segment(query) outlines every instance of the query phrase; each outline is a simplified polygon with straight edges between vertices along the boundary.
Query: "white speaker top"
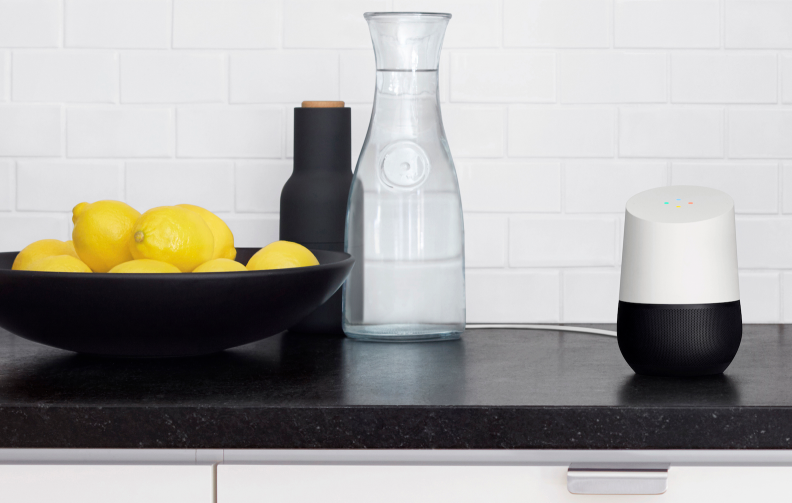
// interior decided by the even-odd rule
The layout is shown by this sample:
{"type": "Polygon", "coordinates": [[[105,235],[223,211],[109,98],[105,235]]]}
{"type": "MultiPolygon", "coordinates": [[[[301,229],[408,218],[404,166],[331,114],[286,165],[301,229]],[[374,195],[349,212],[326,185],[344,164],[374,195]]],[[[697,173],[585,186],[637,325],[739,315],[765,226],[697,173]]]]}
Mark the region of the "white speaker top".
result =
{"type": "Polygon", "coordinates": [[[734,207],[732,198],[723,192],[708,187],[686,186],[670,186],[652,189],[642,192],[629,199],[626,206],[626,211],[635,217],[644,220],[661,223],[688,223],[704,221],[732,212],[734,207]]]}
{"type": "Polygon", "coordinates": [[[706,304],[739,301],[735,221],[733,200],[727,194],[711,188],[691,186],[668,186],[649,190],[638,194],[629,199],[626,206],[620,292],[620,301],[645,304],[706,304]]]}

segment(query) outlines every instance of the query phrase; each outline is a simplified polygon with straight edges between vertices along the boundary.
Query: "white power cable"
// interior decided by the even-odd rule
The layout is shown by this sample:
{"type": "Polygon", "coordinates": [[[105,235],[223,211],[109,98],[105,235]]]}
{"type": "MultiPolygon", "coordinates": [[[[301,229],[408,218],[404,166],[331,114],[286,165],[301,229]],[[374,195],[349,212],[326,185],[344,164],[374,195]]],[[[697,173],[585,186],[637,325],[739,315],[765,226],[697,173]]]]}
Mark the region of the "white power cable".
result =
{"type": "Polygon", "coordinates": [[[554,325],[522,324],[467,324],[465,328],[472,329],[521,329],[562,331],[586,333],[616,337],[617,333],[613,331],[592,328],[568,326],[554,325]]]}

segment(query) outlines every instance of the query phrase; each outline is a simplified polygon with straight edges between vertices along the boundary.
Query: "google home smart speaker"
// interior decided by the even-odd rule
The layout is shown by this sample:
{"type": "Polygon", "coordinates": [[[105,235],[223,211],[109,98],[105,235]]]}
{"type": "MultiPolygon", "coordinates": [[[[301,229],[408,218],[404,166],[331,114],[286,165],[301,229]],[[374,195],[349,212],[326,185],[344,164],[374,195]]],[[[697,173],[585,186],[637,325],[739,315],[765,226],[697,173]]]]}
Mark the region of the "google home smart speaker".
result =
{"type": "Polygon", "coordinates": [[[618,345],[629,366],[638,374],[669,376],[691,376],[719,374],[727,368],[737,353],[742,338],[742,322],[739,294],[734,207],[733,201],[727,194],[711,188],[692,186],[668,186],[649,190],[638,194],[629,199],[626,206],[617,328],[618,345]]]}

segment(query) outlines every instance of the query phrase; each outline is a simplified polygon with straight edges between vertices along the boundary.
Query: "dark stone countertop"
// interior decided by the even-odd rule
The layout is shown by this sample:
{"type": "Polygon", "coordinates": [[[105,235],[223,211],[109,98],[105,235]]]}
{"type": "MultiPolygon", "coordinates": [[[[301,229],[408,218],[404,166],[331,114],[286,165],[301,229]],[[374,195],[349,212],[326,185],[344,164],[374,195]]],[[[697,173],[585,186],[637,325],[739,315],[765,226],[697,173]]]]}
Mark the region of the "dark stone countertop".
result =
{"type": "Polygon", "coordinates": [[[209,357],[177,359],[103,359],[81,356],[32,343],[0,330],[0,448],[219,448],[544,449],[787,449],[792,447],[792,326],[746,325],[741,350],[724,376],[693,379],[651,378],[635,376],[621,358],[615,339],[603,336],[552,331],[470,330],[459,341],[417,344],[380,344],[286,333],[209,357]]]}

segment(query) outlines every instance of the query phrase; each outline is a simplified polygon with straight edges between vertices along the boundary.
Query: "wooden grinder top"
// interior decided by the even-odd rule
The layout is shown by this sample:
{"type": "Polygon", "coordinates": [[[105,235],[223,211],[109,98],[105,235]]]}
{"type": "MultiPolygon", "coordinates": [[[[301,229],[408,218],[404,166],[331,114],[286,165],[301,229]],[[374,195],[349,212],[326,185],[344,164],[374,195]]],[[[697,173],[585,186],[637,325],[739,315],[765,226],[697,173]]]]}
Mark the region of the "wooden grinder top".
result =
{"type": "Polygon", "coordinates": [[[302,108],[343,108],[346,104],[342,101],[302,101],[302,108]]]}

